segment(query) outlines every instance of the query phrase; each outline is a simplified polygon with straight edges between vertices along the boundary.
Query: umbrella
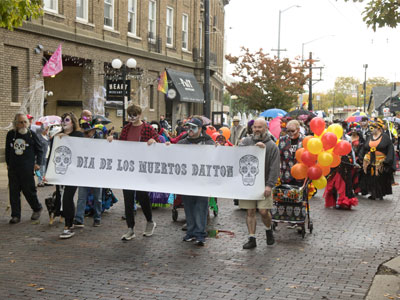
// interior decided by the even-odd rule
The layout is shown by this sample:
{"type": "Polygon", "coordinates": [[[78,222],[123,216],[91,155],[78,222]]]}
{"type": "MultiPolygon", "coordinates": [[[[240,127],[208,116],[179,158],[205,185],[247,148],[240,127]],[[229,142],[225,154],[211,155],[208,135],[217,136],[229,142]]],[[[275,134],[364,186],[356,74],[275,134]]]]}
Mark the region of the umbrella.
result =
{"type": "Polygon", "coordinates": [[[201,117],[203,124],[203,125],[207,125],[211,124],[211,120],[208,118],[204,116],[201,116],[201,117]]]}
{"type": "Polygon", "coordinates": [[[260,114],[260,117],[271,118],[275,118],[279,116],[283,117],[284,116],[286,115],[286,111],[277,108],[273,108],[271,109],[266,110],[260,114]]]}
{"type": "Polygon", "coordinates": [[[369,117],[369,115],[363,112],[360,112],[358,111],[354,113],[353,112],[352,116],[365,116],[369,117]]]}
{"type": "Polygon", "coordinates": [[[294,118],[298,117],[296,116],[305,115],[315,117],[315,114],[312,112],[307,110],[301,109],[297,109],[292,111],[291,111],[284,116],[286,116],[294,118]]]}
{"type": "Polygon", "coordinates": [[[278,116],[269,122],[269,130],[272,135],[278,139],[279,139],[280,134],[281,130],[281,116],[278,116]]]}
{"type": "Polygon", "coordinates": [[[45,127],[49,127],[53,125],[60,125],[61,123],[61,117],[54,115],[50,115],[48,116],[44,116],[38,119],[37,123],[43,124],[45,127]]]}
{"type": "Polygon", "coordinates": [[[362,116],[349,116],[345,121],[349,123],[352,122],[360,122],[362,118],[362,116]]]}
{"type": "Polygon", "coordinates": [[[112,123],[110,122],[112,121],[107,118],[101,115],[94,115],[92,119],[92,123],[95,124],[101,124],[106,125],[110,123],[112,123]]]}

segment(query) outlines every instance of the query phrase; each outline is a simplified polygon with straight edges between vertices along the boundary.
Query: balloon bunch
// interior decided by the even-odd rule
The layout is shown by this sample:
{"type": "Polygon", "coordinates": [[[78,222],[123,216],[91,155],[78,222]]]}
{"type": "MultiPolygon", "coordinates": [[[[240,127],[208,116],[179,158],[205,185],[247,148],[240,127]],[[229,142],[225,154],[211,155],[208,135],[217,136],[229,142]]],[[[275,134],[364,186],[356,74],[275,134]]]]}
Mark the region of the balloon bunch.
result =
{"type": "Polygon", "coordinates": [[[317,189],[323,189],[327,184],[326,176],[330,173],[330,169],[338,166],[341,162],[341,156],[346,155],[351,152],[351,145],[348,141],[341,140],[343,133],[343,129],[341,125],[337,124],[332,124],[325,130],[325,121],[321,118],[318,117],[311,120],[310,124],[310,128],[314,135],[305,137],[302,142],[303,148],[298,149],[295,154],[297,162],[291,169],[291,175],[298,180],[309,178],[317,189]]]}
{"type": "Polygon", "coordinates": [[[210,125],[206,127],[206,134],[209,135],[215,142],[216,138],[220,135],[223,135],[227,141],[228,140],[229,140],[231,134],[230,129],[226,127],[221,127],[218,132],[216,129],[216,128],[210,125]]]}

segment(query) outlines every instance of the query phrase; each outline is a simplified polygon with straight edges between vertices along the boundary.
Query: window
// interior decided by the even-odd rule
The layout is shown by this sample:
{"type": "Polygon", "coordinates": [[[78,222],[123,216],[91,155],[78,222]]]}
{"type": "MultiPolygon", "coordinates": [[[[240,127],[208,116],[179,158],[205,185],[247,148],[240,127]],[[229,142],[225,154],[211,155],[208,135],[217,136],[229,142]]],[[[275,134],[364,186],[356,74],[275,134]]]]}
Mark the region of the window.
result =
{"type": "Polygon", "coordinates": [[[112,28],[113,28],[114,24],[113,25],[114,13],[114,0],[104,0],[104,26],[106,26],[112,28]]]}
{"type": "Polygon", "coordinates": [[[200,23],[199,28],[199,57],[203,57],[203,25],[204,24],[200,23]]]}
{"type": "Polygon", "coordinates": [[[167,7],[166,24],[166,44],[169,46],[173,46],[173,9],[169,7],[167,7]]]}
{"type": "Polygon", "coordinates": [[[57,13],[58,13],[58,0],[44,0],[44,9],[50,11],[57,13]]]}
{"type": "Polygon", "coordinates": [[[81,19],[85,21],[88,21],[88,0],[76,0],[76,17],[77,19],[81,19]]]}
{"type": "Polygon", "coordinates": [[[182,19],[182,49],[187,50],[188,50],[188,15],[183,14],[182,19]]]}
{"type": "Polygon", "coordinates": [[[148,29],[149,37],[150,41],[155,42],[156,34],[156,2],[152,0],[150,0],[149,3],[149,16],[148,29]]]}
{"type": "Polygon", "coordinates": [[[149,109],[154,109],[154,85],[150,85],[149,88],[149,109]]]}
{"type": "Polygon", "coordinates": [[[136,36],[136,28],[137,10],[137,0],[129,0],[128,5],[128,32],[131,33],[136,36]]]}
{"type": "Polygon", "coordinates": [[[11,67],[11,101],[14,102],[19,102],[18,95],[18,83],[19,85],[18,78],[18,67],[12,66],[11,67]]]}

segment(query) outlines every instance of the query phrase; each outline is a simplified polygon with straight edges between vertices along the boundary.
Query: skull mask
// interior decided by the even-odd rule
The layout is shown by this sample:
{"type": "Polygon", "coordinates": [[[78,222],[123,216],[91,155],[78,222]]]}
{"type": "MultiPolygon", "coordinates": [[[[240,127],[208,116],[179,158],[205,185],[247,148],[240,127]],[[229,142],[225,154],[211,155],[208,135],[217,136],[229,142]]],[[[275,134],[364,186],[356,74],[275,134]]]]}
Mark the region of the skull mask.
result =
{"type": "Polygon", "coordinates": [[[294,213],[297,218],[300,214],[301,208],[299,206],[295,206],[297,207],[294,207],[294,213]]]}
{"type": "Polygon", "coordinates": [[[17,155],[21,155],[23,154],[25,150],[27,145],[24,139],[16,139],[14,143],[14,148],[16,156],[17,155]]]}
{"type": "Polygon", "coordinates": [[[259,172],[259,166],[258,168],[259,163],[258,158],[252,155],[246,155],[242,157],[241,156],[239,163],[239,172],[242,176],[242,180],[244,185],[247,186],[253,186],[255,182],[256,176],[259,172]]]}
{"type": "Polygon", "coordinates": [[[72,160],[72,153],[70,149],[68,147],[64,146],[60,146],[55,149],[55,152],[53,161],[55,164],[55,170],[56,174],[60,174],[64,175],[67,171],[69,165],[71,164],[72,160]]]}
{"type": "Polygon", "coordinates": [[[278,212],[281,217],[283,215],[285,211],[285,207],[282,205],[278,207],[278,212]]]}
{"type": "Polygon", "coordinates": [[[286,208],[286,212],[288,216],[292,216],[293,211],[293,207],[291,206],[287,206],[286,208]]]}

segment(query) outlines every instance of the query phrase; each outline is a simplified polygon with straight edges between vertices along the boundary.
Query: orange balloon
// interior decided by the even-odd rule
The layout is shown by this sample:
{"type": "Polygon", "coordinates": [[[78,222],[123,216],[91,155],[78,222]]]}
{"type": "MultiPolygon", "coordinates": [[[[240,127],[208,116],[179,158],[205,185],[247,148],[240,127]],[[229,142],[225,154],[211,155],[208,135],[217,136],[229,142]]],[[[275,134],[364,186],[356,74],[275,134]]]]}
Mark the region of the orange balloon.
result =
{"type": "Polygon", "coordinates": [[[227,139],[225,140],[229,140],[231,133],[229,128],[225,127],[221,127],[219,130],[220,134],[221,134],[227,139]]]}
{"type": "Polygon", "coordinates": [[[316,165],[320,167],[322,171],[322,175],[325,176],[326,176],[330,173],[331,167],[329,166],[322,166],[319,164],[316,165]]]}
{"type": "Polygon", "coordinates": [[[332,168],[339,166],[341,162],[341,156],[335,155],[337,154],[332,154],[333,158],[333,161],[331,165],[329,166],[332,168]]]}
{"type": "Polygon", "coordinates": [[[301,157],[302,153],[306,150],[303,148],[301,148],[297,150],[295,154],[296,160],[298,163],[302,163],[301,157]]]}
{"type": "Polygon", "coordinates": [[[315,137],[313,136],[306,136],[302,141],[302,145],[304,149],[308,150],[307,148],[307,144],[310,139],[315,137]]]}
{"type": "Polygon", "coordinates": [[[294,178],[299,180],[302,179],[306,178],[307,174],[308,168],[305,164],[301,163],[296,163],[291,169],[291,174],[294,178]]]}

